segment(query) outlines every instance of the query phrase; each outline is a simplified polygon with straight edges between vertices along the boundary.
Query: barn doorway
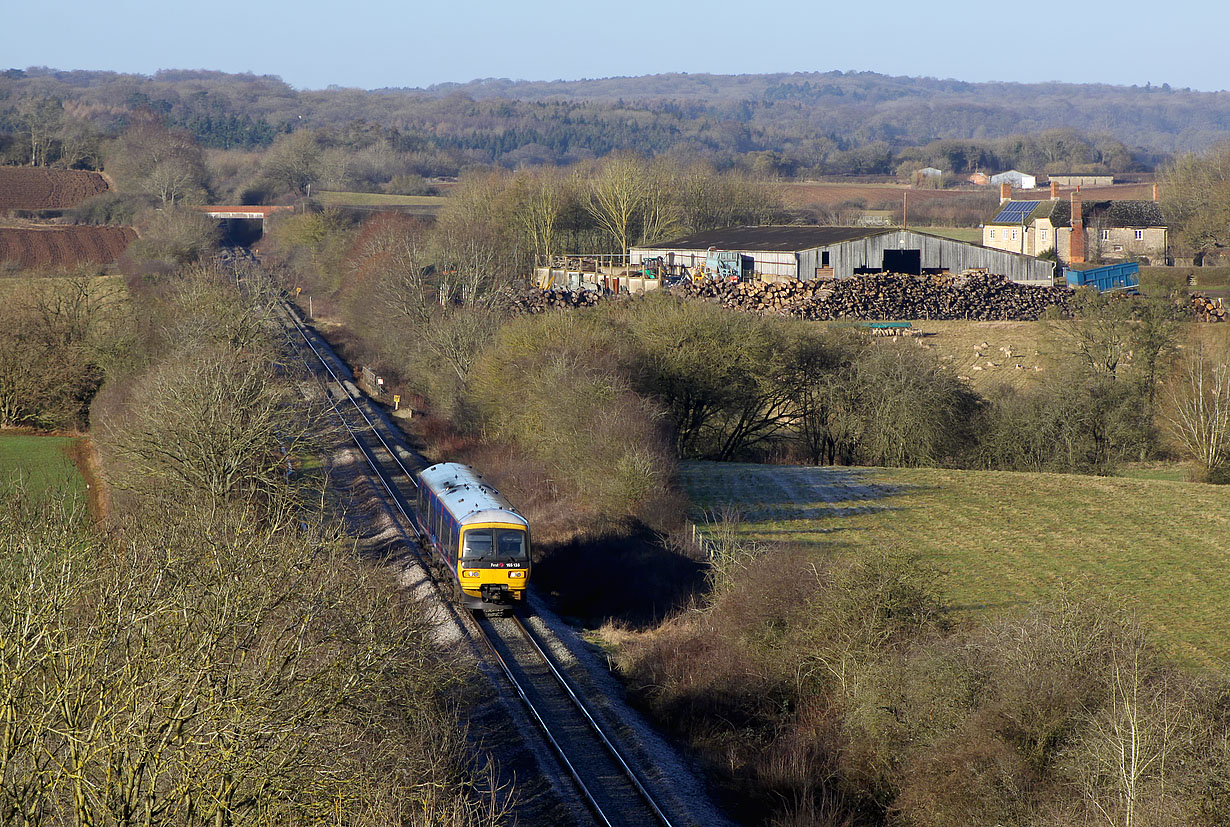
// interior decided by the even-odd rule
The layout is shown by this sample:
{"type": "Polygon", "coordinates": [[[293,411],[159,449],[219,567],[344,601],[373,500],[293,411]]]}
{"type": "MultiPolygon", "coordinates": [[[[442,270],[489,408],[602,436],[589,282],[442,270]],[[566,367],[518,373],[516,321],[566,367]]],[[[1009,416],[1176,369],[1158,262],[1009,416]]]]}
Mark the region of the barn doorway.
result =
{"type": "Polygon", "coordinates": [[[917,275],[921,275],[921,251],[916,249],[904,249],[900,250],[884,250],[882,265],[884,272],[917,275]]]}

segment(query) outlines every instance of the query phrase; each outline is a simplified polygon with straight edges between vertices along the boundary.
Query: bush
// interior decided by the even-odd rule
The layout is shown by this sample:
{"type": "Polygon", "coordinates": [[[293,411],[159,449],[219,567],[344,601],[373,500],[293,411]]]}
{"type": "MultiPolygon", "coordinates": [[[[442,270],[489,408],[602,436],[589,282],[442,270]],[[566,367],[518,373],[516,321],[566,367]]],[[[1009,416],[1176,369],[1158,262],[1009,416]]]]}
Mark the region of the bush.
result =
{"type": "Polygon", "coordinates": [[[141,214],[138,223],[139,238],[128,247],[128,256],[138,260],[173,267],[198,262],[217,251],[222,233],[216,221],[199,212],[182,208],[166,207],[141,214]]]}
{"type": "Polygon", "coordinates": [[[71,212],[74,221],[81,224],[130,226],[136,224],[138,217],[152,208],[157,200],[151,196],[111,192],[104,192],[85,201],[71,212]]]}
{"type": "Polygon", "coordinates": [[[516,319],[501,329],[494,343],[479,355],[468,392],[482,429],[496,440],[509,442],[546,467],[569,507],[590,513],[601,522],[637,514],[665,487],[674,466],[663,438],[661,411],[636,394],[616,363],[608,358],[612,343],[609,333],[596,316],[560,313],[516,319]]]}

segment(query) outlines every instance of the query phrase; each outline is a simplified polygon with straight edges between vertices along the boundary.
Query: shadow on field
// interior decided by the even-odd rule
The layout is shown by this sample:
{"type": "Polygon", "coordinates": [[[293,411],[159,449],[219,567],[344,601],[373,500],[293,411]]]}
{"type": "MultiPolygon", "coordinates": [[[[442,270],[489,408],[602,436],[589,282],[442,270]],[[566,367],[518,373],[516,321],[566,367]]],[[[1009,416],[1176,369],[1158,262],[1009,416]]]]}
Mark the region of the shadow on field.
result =
{"type": "Polygon", "coordinates": [[[543,555],[533,569],[534,584],[539,594],[547,598],[557,613],[578,620],[587,627],[595,627],[609,620],[637,630],[651,627],[668,614],[684,605],[705,587],[706,565],[663,548],[655,534],[643,527],[629,532],[592,539],[576,540],[562,545],[542,547],[543,555]]]}
{"type": "MultiPolygon", "coordinates": [[[[719,474],[718,480],[731,483],[727,489],[705,498],[713,504],[708,510],[710,519],[720,519],[724,510],[732,509],[746,523],[832,519],[896,510],[901,508],[889,502],[891,498],[924,490],[917,486],[876,482],[874,469],[855,468],[840,466],[765,466],[753,466],[754,472],[729,481],[719,474]]],[[[818,531],[833,531],[835,527],[817,527],[818,531]]]]}

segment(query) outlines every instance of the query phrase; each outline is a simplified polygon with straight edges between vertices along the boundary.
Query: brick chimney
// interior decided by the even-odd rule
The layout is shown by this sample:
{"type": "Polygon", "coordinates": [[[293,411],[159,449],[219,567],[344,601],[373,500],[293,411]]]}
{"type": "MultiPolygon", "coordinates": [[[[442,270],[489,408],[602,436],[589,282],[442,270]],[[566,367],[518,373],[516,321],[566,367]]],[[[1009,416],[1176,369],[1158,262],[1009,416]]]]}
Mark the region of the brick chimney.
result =
{"type": "Polygon", "coordinates": [[[1008,182],[1000,182],[1000,196],[1001,204],[1010,200],[1011,198],[1011,184],[1008,182]]]}
{"type": "Polygon", "coordinates": [[[1059,196],[1059,186],[1057,182],[1051,181],[1049,185],[1050,191],[1050,199],[1057,199],[1059,196]]]}
{"type": "Polygon", "coordinates": [[[1071,195],[1071,216],[1070,221],[1071,227],[1068,262],[1070,264],[1086,263],[1086,237],[1083,223],[1081,195],[1078,188],[1071,195]]]}
{"type": "Polygon", "coordinates": [[[1160,187],[1158,183],[1154,183],[1152,186],[1152,200],[1157,203],[1160,199],[1160,187]]]}

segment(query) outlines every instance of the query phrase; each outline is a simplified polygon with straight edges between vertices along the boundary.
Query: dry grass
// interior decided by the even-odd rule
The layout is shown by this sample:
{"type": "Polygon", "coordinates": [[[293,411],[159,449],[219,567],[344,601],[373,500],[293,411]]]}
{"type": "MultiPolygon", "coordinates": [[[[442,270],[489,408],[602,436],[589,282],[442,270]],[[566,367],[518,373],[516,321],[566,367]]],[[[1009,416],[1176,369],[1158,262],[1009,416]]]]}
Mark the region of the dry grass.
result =
{"type": "Polygon", "coordinates": [[[442,207],[446,200],[446,196],[396,195],[373,193],[330,191],[318,191],[312,198],[325,206],[378,206],[401,207],[442,207]]]}
{"type": "Polygon", "coordinates": [[[914,188],[897,184],[858,184],[809,182],[783,184],[781,190],[783,201],[787,207],[798,208],[817,205],[834,206],[849,201],[864,201],[869,209],[882,204],[894,209],[901,205],[903,194],[907,194],[910,206],[937,201],[944,202],[982,195],[987,190],[961,189],[937,190],[914,188]]]}
{"type": "Polygon", "coordinates": [[[1063,586],[1110,595],[1140,613],[1162,643],[1185,661],[1225,670],[1230,669],[1230,567],[1230,487],[1150,480],[1025,473],[956,471],[927,469],[805,468],[688,462],[681,470],[682,481],[695,502],[708,509],[737,508],[745,515],[739,531],[750,540],[803,542],[823,554],[864,555],[883,548],[912,551],[947,571],[947,597],[966,612],[1003,611],[1046,600],[1063,586]]]}

